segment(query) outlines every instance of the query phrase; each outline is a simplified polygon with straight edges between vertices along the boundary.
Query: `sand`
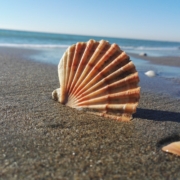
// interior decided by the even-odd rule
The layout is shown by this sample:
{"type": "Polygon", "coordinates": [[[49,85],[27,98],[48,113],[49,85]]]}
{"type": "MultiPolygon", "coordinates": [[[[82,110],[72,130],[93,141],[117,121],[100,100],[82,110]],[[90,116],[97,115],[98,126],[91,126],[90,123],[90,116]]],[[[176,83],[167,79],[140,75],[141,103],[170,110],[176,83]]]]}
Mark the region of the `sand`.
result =
{"type": "Polygon", "coordinates": [[[34,53],[36,51],[8,48],[0,48],[0,135],[0,179],[15,179],[19,180],[24,179],[61,179],[124,179],[180,179],[180,157],[160,151],[162,146],[174,140],[180,140],[180,100],[167,96],[160,92],[155,94],[142,89],[140,103],[133,120],[127,123],[114,121],[82,112],[62,105],[51,99],[51,92],[59,86],[56,66],[43,64],[26,60],[27,55],[34,53]]]}

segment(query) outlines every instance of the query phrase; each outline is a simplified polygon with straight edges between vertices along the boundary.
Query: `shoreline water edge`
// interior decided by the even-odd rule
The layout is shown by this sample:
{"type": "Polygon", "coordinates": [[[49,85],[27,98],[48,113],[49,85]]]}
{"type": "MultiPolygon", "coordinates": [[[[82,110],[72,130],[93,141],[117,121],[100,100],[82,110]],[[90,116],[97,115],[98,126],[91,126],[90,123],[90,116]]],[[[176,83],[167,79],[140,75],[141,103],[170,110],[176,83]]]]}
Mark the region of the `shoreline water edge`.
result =
{"type": "MultiPolygon", "coordinates": [[[[136,53],[126,52],[128,54],[135,65],[140,77],[140,85],[148,91],[156,93],[164,93],[174,98],[180,98],[180,90],[179,86],[180,82],[180,57],[171,56],[165,57],[161,56],[157,57],[147,56],[142,56],[136,53]],[[156,76],[152,78],[146,77],[145,73],[150,70],[152,70],[155,72],[156,76]]],[[[25,48],[5,47],[0,47],[0,51],[11,52],[17,50],[15,49],[24,50],[35,52],[25,56],[28,60],[34,61],[51,65],[55,65],[57,67],[58,64],[66,48],[54,49],[25,48]]]]}

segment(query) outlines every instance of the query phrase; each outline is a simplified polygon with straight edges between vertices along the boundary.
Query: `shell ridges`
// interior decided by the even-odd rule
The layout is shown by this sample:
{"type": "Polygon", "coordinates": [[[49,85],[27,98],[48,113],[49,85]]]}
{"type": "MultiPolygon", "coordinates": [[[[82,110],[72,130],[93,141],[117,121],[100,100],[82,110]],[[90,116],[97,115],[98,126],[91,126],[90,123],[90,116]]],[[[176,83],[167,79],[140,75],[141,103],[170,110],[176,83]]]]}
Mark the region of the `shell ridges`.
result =
{"type": "Polygon", "coordinates": [[[66,51],[60,60],[58,67],[58,72],[60,87],[52,93],[53,99],[57,100],[61,103],[74,108],[82,108],[86,109],[90,113],[120,121],[128,121],[132,118],[132,114],[136,112],[136,109],[139,101],[140,95],[140,87],[138,86],[139,78],[138,74],[134,65],[127,54],[123,51],[120,48],[117,44],[111,44],[105,40],[97,41],[93,40],[89,40],[87,43],[79,42],[74,45],[70,46],[66,51]]]}

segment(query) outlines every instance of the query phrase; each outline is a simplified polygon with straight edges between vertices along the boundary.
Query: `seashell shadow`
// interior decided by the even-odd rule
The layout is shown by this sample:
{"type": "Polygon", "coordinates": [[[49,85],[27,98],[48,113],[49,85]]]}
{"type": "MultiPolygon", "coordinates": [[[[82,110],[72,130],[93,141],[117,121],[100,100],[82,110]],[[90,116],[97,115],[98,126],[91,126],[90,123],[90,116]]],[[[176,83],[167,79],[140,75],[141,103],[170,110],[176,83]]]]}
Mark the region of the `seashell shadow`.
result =
{"type": "Polygon", "coordinates": [[[140,118],[149,120],[158,121],[167,121],[176,122],[180,123],[180,113],[176,112],[165,111],[159,110],[145,109],[141,108],[137,108],[137,110],[135,114],[134,113],[134,118],[140,118]]]}
{"type": "Polygon", "coordinates": [[[164,138],[157,142],[156,146],[158,147],[156,148],[161,148],[163,146],[171,143],[176,141],[180,141],[180,136],[177,134],[171,134],[173,135],[164,138]]]}
{"type": "Polygon", "coordinates": [[[177,134],[173,134],[169,136],[162,139],[158,142],[157,143],[156,145],[158,149],[160,149],[165,152],[168,153],[174,154],[175,155],[180,156],[180,136],[177,134]]]}

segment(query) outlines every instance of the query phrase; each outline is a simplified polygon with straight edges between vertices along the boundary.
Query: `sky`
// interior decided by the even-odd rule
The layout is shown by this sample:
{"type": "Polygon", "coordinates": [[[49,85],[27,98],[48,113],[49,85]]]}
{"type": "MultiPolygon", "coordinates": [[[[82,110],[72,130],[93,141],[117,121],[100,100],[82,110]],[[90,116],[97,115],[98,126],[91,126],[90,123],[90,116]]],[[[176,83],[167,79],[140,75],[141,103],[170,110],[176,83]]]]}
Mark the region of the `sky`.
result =
{"type": "Polygon", "coordinates": [[[70,34],[87,35],[104,36],[126,38],[142,39],[159,40],[176,41],[180,42],[180,0],[0,0],[0,29],[7,29],[20,30],[33,31],[48,32],[70,34]]]}

